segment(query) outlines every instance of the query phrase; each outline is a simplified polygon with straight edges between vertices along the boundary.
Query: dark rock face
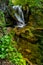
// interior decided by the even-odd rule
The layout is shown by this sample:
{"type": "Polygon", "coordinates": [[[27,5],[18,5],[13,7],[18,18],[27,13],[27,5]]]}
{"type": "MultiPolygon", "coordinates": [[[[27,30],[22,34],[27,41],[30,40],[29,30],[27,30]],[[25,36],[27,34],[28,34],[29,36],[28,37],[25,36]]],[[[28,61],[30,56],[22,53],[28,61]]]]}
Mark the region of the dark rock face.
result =
{"type": "Polygon", "coordinates": [[[0,3],[0,10],[1,8],[4,12],[5,11],[7,4],[8,6],[9,0],[1,0],[0,3]]]}
{"type": "Polygon", "coordinates": [[[25,23],[28,23],[29,19],[29,17],[31,14],[31,8],[26,4],[27,5],[23,6],[25,8],[22,8],[24,15],[25,23]]]}

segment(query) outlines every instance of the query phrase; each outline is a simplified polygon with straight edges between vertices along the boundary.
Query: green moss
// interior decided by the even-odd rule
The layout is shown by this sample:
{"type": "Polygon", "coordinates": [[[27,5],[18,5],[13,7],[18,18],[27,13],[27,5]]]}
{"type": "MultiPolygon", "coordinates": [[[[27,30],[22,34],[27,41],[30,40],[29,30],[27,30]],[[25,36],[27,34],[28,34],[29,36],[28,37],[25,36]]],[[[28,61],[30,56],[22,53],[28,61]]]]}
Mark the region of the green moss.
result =
{"type": "Polygon", "coordinates": [[[0,10],[0,25],[1,27],[5,26],[5,19],[4,14],[2,10],[0,10]]]}

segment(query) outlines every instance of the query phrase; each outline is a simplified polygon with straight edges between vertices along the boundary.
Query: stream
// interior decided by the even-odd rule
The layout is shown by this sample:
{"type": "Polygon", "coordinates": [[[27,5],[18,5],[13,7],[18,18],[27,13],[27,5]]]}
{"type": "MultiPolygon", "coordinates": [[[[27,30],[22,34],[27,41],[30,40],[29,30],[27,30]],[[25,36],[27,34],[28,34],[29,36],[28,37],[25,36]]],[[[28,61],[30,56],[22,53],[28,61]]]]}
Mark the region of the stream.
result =
{"type": "Polygon", "coordinates": [[[22,6],[16,5],[18,6],[13,6],[13,9],[17,12],[14,14],[14,18],[15,16],[18,21],[17,24],[17,27],[24,27],[25,25],[24,15],[22,10],[22,6]]]}

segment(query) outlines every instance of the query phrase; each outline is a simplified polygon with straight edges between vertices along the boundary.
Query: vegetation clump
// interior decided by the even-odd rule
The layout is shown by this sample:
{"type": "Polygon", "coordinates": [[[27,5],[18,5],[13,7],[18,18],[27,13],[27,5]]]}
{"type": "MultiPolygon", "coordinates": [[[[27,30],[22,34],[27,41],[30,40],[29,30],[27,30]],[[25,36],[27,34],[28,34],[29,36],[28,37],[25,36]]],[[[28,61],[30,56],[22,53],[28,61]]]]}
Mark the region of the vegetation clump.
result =
{"type": "Polygon", "coordinates": [[[2,27],[6,25],[5,22],[4,12],[1,10],[0,11],[0,27],[2,27]]]}
{"type": "MultiPolygon", "coordinates": [[[[1,38],[0,39],[0,59],[7,59],[11,61],[13,63],[17,65],[26,65],[26,61],[22,59],[24,58],[22,56],[21,53],[18,52],[16,48],[14,48],[14,46],[11,41],[11,36],[10,35],[6,35],[1,38]]],[[[16,43],[15,41],[14,44],[16,43]]]]}

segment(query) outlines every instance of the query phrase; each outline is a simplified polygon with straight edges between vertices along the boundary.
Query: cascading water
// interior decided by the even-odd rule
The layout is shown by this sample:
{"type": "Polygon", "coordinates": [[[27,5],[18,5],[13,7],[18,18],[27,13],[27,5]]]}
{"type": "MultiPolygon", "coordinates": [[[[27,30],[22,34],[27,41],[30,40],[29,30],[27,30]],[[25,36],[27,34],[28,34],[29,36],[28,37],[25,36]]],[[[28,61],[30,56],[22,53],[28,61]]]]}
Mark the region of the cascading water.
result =
{"type": "MultiPolygon", "coordinates": [[[[13,17],[17,19],[17,23],[16,20],[15,21],[16,23],[18,24],[14,26],[20,27],[21,28],[24,27],[26,24],[25,24],[24,15],[22,10],[22,6],[16,5],[16,6],[11,6],[10,7],[9,6],[7,7],[7,5],[5,3],[0,5],[0,9],[4,12],[6,11],[7,8],[8,12],[10,14],[12,13],[12,11],[14,11],[13,17]],[[11,8],[11,10],[10,9],[11,8]],[[11,11],[11,10],[13,10],[11,11]]],[[[6,14],[8,14],[6,13],[6,14]]],[[[7,15],[6,16],[7,16],[7,15]]],[[[12,15],[11,16],[12,16],[12,15]]]]}
{"type": "Polygon", "coordinates": [[[23,13],[22,8],[21,6],[17,5],[18,6],[13,6],[14,11],[16,11],[14,15],[18,21],[17,23],[17,27],[24,27],[25,26],[25,22],[23,13]]]}

